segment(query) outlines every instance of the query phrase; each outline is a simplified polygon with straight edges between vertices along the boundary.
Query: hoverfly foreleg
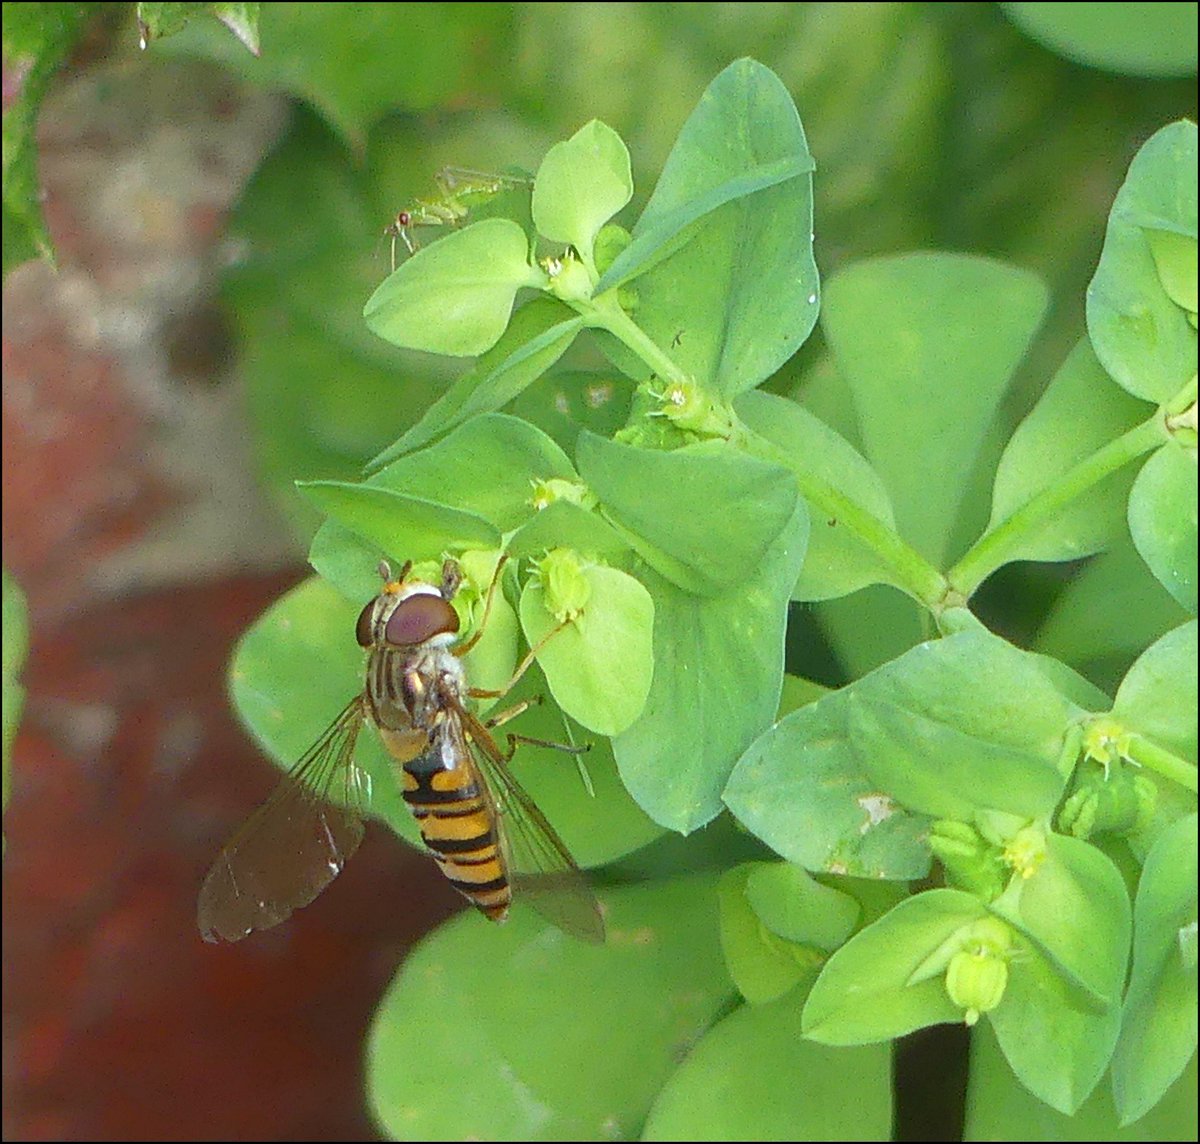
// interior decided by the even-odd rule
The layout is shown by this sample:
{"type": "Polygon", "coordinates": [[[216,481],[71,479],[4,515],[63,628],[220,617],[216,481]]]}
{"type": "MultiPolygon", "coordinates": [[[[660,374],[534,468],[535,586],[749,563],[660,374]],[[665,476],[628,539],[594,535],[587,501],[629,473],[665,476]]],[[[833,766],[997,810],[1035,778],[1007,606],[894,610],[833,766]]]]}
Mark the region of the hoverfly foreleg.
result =
{"type": "Polygon", "coordinates": [[[510,692],[535,660],[537,656],[550,640],[573,621],[565,619],[551,629],[531,647],[506,684],[498,690],[470,689],[469,693],[472,698],[499,698],[510,692]]]}
{"type": "MultiPolygon", "coordinates": [[[[453,650],[454,655],[460,657],[468,653],[478,642],[486,628],[496,591],[500,581],[502,571],[508,559],[507,554],[502,554],[498,561],[490,584],[486,594],[483,613],[474,633],[470,638],[457,646],[453,650]]],[[[511,688],[511,684],[502,691],[490,693],[485,696],[470,692],[475,697],[497,697],[506,693],[511,688]]]]}

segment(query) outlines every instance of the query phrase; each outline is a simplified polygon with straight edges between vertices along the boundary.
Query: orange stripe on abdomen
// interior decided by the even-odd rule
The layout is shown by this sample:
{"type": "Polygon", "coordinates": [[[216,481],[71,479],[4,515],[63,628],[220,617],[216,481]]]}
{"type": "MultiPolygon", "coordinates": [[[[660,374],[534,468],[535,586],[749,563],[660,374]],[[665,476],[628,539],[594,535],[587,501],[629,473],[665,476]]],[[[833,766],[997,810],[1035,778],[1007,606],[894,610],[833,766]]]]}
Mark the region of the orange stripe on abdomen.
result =
{"type": "Polygon", "coordinates": [[[474,776],[467,768],[429,769],[424,759],[417,759],[414,767],[403,767],[404,785],[403,796],[417,821],[423,839],[451,884],[491,919],[503,920],[512,897],[491,813],[474,776]]]}

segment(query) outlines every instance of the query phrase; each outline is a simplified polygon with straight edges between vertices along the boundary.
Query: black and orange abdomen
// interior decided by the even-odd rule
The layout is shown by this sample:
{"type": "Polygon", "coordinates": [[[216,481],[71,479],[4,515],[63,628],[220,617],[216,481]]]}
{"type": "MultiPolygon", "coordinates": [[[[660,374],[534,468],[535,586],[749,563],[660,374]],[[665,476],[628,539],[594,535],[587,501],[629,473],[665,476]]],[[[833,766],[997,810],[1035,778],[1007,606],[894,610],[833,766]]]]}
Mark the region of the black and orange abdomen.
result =
{"type": "Polygon", "coordinates": [[[451,884],[492,920],[504,920],[513,895],[499,847],[494,813],[481,779],[469,758],[456,758],[448,769],[443,754],[435,748],[403,764],[403,796],[417,821],[422,837],[451,884]]]}

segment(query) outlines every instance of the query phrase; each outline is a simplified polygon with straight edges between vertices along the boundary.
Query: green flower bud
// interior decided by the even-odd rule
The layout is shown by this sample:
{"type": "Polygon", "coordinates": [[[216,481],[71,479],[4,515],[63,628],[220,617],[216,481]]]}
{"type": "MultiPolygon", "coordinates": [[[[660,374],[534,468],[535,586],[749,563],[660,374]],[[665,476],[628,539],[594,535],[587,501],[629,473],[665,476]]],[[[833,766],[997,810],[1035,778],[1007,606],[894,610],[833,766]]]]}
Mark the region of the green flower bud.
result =
{"type": "Polygon", "coordinates": [[[946,990],[952,1002],[964,1010],[964,1021],[969,1026],[974,1026],[980,1015],[995,1009],[1002,1000],[1008,980],[1008,965],[1005,957],[981,946],[969,951],[963,950],[953,956],[946,972],[946,990]]]}
{"type": "Polygon", "coordinates": [[[1085,726],[1082,746],[1085,757],[1100,763],[1107,768],[1128,757],[1129,733],[1122,724],[1109,716],[1099,716],[1089,721],[1085,726]]]}
{"type": "Polygon", "coordinates": [[[631,243],[632,237],[626,229],[615,223],[608,223],[597,233],[593,246],[593,257],[597,272],[602,275],[609,269],[615,260],[631,243]]]}
{"type": "Polygon", "coordinates": [[[560,623],[574,620],[584,611],[591,594],[591,585],[579,556],[573,549],[559,548],[551,551],[537,563],[537,572],[543,591],[543,600],[546,608],[560,623]]]}
{"type": "Polygon", "coordinates": [[[716,402],[691,380],[672,383],[664,392],[651,391],[651,395],[661,402],[661,407],[649,415],[664,417],[679,429],[691,432],[703,437],[714,437],[726,439],[733,433],[733,420],[730,411],[716,402]]]}
{"type": "Polygon", "coordinates": [[[1008,876],[999,846],[988,843],[970,824],[947,820],[932,823],[929,838],[929,844],[934,855],[942,864],[945,870],[948,884],[974,893],[987,902],[1003,892],[1008,876]]]}
{"type": "Polygon", "coordinates": [[[1010,839],[1003,852],[1003,861],[1023,878],[1028,879],[1036,873],[1046,856],[1045,835],[1040,829],[1030,826],[1020,830],[1010,839]]]}
{"type": "Polygon", "coordinates": [[[1089,768],[1078,780],[1077,788],[1065,802],[1058,820],[1058,828],[1084,840],[1099,832],[1124,834],[1143,829],[1153,816],[1157,803],[1157,789],[1151,781],[1129,766],[1117,766],[1110,769],[1089,768]]]}
{"type": "Polygon", "coordinates": [[[566,501],[588,510],[595,508],[598,502],[594,493],[584,484],[559,478],[532,479],[533,494],[527,504],[539,511],[558,501],[566,501]]]}
{"type": "Polygon", "coordinates": [[[974,1026],[980,1015],[996,1008],[1002,1000],[1008,978],[1008,962],[1011,955],[1012,931],[1003,921],[989,916],[963,928],[955,937],[959,947],[950,958],[946,968],[946,988],[951,1001],[965,1011],[965,1023],[974,1026]]]}
{"type": "Polygon", "coordinates": [[[562,256],[554,256],[543,259],[541,264],[549,278],[549,292],[566,302],[582,302],[591,300],[593,283],[587,269],[570,250],[562,256]]]}

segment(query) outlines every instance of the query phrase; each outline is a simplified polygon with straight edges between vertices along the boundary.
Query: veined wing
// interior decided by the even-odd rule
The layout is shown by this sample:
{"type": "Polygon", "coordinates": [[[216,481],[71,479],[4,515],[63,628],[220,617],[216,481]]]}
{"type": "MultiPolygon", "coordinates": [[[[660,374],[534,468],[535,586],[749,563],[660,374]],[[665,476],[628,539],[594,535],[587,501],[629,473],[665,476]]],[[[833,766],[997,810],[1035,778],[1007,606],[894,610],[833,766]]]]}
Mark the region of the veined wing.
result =
{"type": "Polygon", "coordinates": [[[561,929],[582,940],[603,944],[606,935],[598,902],[561,838],[513,775],[506,760],[486,727],[471,713],[456,704],[456,711],[468,741],[478,749],[474,755],[499,822],[500,842],[508,860],[509,876],[516,894],[561,929]]]}
{"type": "Polygon", "coordinates": [[[204,880],[198,899],[198,924],[205,941],[235,940],[282,922],[296,909],[311,903],[334,878],[357,848],[363,836],[363,812],[370,793],[370,777],[353,762],[355,744],[366,715],[362,696],[355,697],[277,786],[268,800],[254,812],[225,845],[204,880]]]}

